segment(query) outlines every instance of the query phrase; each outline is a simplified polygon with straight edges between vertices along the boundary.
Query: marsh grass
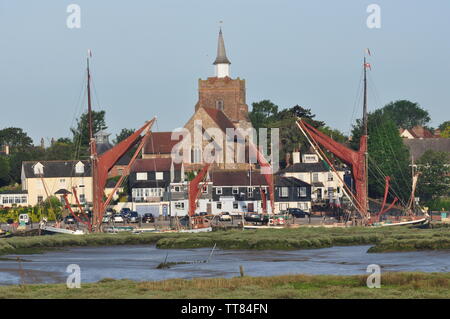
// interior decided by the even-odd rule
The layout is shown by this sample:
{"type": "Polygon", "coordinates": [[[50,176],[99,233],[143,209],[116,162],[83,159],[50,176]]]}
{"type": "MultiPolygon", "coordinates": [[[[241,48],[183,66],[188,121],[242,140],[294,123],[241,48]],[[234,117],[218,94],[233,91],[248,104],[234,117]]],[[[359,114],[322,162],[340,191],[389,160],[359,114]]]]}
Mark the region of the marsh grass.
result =
{"type": "Polygon", "coordinates": [[[150,282],[137,282],[129,280],[117,280],[106,278],[101,280],[96,283],[82,284],[81,289],[69,289],[64,285],[60,284],[44,285],[27,285],[26,290],[18,286],[0,286],[0,295],[4,298],[147,298],[231,298],[235,299],[260,298],[418,298],[450,298],[450,273],[384,273],[382,276],[380,289],[369,289],[366,285],[367,275],[351,276],[307,275],[289,275],[269,277],[202,278],[198,278],[190,280],[180,279],[174,279],[150,282]]]}
{"type": "Polygon", "coordinates": [[[218,231],[206,233],[185,233],[133,234],[129,233],[109,234],[90,234],[81,236],[65,235],[55,235],[28,237],[16,237],[0,239],[0,255],[26,253],[37,253],[52,249],[60,249],[66,247],[99,246],[128,245],[138,245],[155,244],[157,248],[169,249],[174,248],[212,248],[216,243],[218,248],[225,249],[289,250],[296,249],[313,249],[337,246],[366,245],[373,245],[368,252],[378,252],[445,249],[450,249],[450,228],[446,227],[436,229],[388,228],[374,228],[352,227],[346,228],[300,227],[292,229],[276,229],[218,231]]]}

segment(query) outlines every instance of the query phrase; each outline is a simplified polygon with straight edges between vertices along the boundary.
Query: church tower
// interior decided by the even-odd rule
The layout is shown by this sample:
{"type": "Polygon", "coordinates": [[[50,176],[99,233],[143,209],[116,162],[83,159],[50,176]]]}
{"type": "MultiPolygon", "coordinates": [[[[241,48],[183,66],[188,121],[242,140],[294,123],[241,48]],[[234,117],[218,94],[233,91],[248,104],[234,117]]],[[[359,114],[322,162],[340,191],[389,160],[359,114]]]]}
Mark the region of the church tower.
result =
{"type": "Polygon", "coordinates": [[[246,96],[245,81],[239,78],[233,79],[230,76],[230,65],[231,63],[226,54],[225,45],[222,31],[220,28],[218,39],[217,56],[213,64],[215,68],[215,76],[207,78],[206,80],[199,79],[199,99],[195,107],[196,112],[200,108],[212,108],[222,111],[236,127],[247,128],[251,126],[248,116],[248,107],[246,104],[246,96]]]}

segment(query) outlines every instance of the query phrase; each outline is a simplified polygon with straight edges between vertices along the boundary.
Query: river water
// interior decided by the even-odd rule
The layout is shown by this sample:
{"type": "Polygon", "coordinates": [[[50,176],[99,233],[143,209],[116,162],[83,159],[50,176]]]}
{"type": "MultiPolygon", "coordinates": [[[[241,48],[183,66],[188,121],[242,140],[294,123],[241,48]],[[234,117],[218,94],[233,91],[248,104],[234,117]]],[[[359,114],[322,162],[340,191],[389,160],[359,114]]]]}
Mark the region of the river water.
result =
{"type": "Polygon", "coordinates": [[[130,279],[141,281],[148,280],[162,280],[172,278],[217,277],[230,277],[239,276],[239,266],[243,265],[246,276],[267,276],[287,274],[327,274],[342,275],[365,274],[368,264],[378,264],[383,271],[450,272],[450,251],[427,251],[392,253],[366,253],[370,246],[354,246],[292,251],[224,250],[216,249],[208,263],[177,264],[167,269],[156,269],[157,265],[163,262],[167,258],[167,262],[194,262],[208,259],[211,249],[157,249],[153,246],[111,246],[107,247],[82,247],[31,255],[14,255],[4,256],[0,262],[0,285],[17,284],[21,282],[30,283],[64,283],[69,273],[66,272],[67,265],[74,264],[80,265],[82,282],[94,282],[103,278],[130,279]],[[23,262],[15,261],[18,256],[23,262]]]}

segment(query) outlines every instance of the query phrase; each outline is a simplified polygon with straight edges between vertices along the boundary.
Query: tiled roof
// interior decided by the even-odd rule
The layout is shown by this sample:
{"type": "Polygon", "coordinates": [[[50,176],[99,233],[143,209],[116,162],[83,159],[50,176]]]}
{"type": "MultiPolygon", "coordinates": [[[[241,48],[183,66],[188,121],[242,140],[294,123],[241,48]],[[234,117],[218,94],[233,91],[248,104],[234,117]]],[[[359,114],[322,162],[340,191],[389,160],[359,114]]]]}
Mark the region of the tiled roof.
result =
{"type": "MultiPolygon", "coordinates": [[[[315,163],[299,163],[293,164],[286,168],[280,171],[279,173],[294,172],[292,173],[307,172],[326,172],[330,170],[325,166],[326,165],[322,162],[319,162],[315,163]]],[[[336,168],[337,171],[343,171],[345,170],[337,167],[336,168]]]]}
{"type": "Polygon", "coordinates": [[[418,159],[428,150],[444,152],[450,152],[450,139],[446,138],[428,138],[424,139],[403,139],[404,144],[408,146],[410,151],[410,155],[414,157],[414,159],[418,159]]]}
{"type": "Polygon", "coordinates": [[[213,120],[224,133],[226,133],[226,129],[229,128],[235,129],[234,125],[224,113],[220,110],[213,108],[209,108],[205,107],[204,109],[206,112],[213,120]]]}
{"type": "Polygon", "coordinates": [[[41,176],[34,174],[34,165],[40,162],[43,166],[43,178],[64,177],[91,177],[91,165],[90,161],[86,160],[80,161],[84,164],[84,173],[80,174],[75,172],[75,166],[80,160],[68,160],[66,161],[27,161],[22,163],[25,175],[28,178],[37,178],[41,176]]]}
{"type": "Polygon", "coordinates": [[[307,186],[311,186],[311,185],[301,180],[294,177],[287,177],[279,176],[275,176],[275,186],[284,187],[291,187],[296,186],[294,187],[307,186]]]}
{"type": "MultiPolygon", "coordinates": [[[[170,171],[172,162],[172,158],[150,158],[146,159],[137,159],[133,164],[131,168],[131,172],[147,172],[156,171],[161,172],[166,171],[170,171]]],[[[174,164],[174,169],[176,170],[180,170],[181,168],[181,164],[174,164]]]]}
{"type": "Polygon", "coordinates": [[[256,171],[251,172],[247,170],[233,170],[235,171],[227,170],[217,170],[215,171],[211,171],[210,174],[211,181],[212,181],[214,186],[248,186],[257,185],[255,186],[263,185],[267,185],[266,181],[263,175],[256,171]]]}
{"type": "Polygon", "coordinates": [[[172,137],[172,132],[152,132],[149,138],[149,140],[144,146],[144,154],[170,154],[173,148],[176,144],[182,140],[182,136],[180,136],[178,140],[172,140],[171,135],[172,137]]]}

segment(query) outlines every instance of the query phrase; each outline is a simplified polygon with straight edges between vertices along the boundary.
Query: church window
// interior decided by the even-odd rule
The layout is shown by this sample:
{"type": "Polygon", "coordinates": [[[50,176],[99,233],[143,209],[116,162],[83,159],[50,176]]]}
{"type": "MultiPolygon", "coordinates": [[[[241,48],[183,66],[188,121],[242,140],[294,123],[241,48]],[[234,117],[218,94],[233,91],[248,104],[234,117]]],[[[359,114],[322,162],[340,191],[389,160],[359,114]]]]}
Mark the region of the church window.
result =
{"type": "Polygon", "coordinates": [[[223,100],[217,100],[216,103],[216,108],[219,110],[223,111],[224,107],[224,103],[223,100]]]}

